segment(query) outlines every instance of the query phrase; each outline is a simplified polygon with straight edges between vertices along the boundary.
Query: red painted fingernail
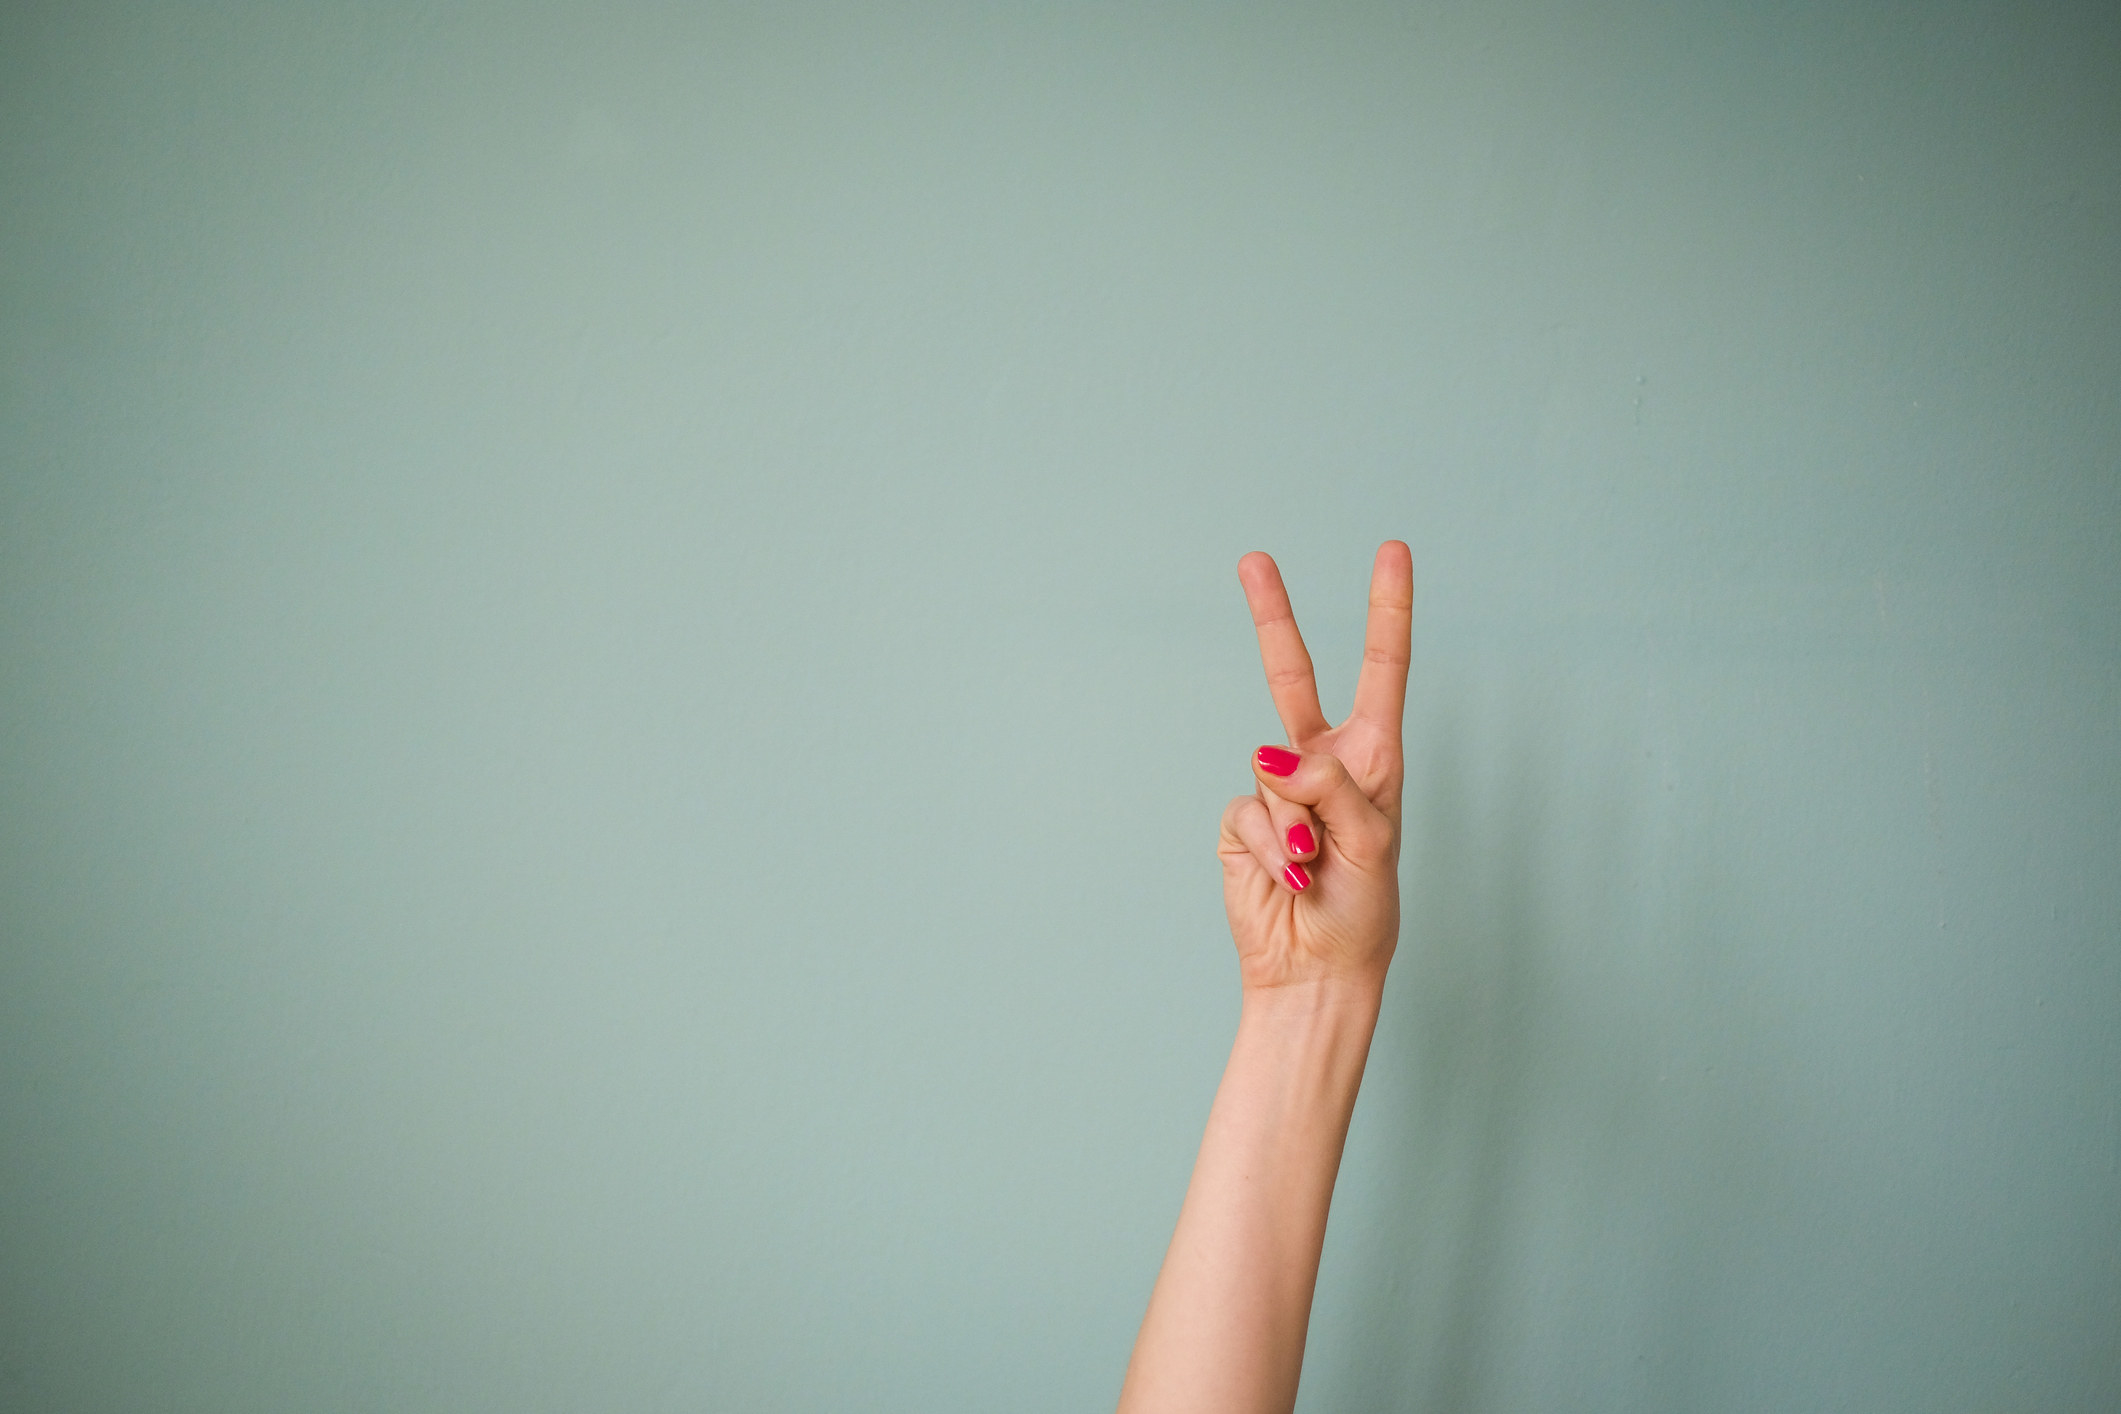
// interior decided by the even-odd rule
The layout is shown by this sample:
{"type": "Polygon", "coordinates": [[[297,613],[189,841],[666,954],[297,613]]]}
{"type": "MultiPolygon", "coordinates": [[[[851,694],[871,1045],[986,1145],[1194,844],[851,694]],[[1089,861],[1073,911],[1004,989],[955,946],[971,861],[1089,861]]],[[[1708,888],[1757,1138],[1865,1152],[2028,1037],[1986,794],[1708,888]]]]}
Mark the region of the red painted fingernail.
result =
{"type": "Polygon", "coordinates": [[[1314,849],[1315,841],[1312,832],[1306,824],[1298,821],[1290,827],[1287,834],[1290,851],[1295,854],[1308,854],[1314,849]]]}
{"type": "Polygon", "coordinates": [[[1292,774],[1300,763],[1300,758],[1296,753],[1274,746],[1263,746],[1256,752],[1256,760],[1263,769],[1278,776],[1287,776],[1292,774]]]}
{"type": "Polygon", "coordinates": [[[1310,877],[1301,864],[1291,862],[1284,867],[1283,876],[1292,890],[1300,892],[1310,884],[1310,877]]]}

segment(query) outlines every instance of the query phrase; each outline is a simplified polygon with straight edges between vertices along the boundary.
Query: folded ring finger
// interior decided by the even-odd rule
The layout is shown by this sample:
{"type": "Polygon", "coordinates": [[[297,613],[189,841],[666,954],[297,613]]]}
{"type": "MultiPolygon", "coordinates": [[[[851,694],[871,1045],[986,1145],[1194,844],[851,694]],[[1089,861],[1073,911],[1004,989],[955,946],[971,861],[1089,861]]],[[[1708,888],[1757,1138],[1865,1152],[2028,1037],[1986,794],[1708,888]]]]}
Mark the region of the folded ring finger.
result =
{"type": "Polygon", "coordinates": [[[1319,852],[1322,834],[1319,824],[1310,807],[1285,799],[1266,787],[1256,786],[1256,791],[1267,808],[1287,858],[1292,861],[1312,861],[1319,852]]]}
{"type": "Polygon", "coordinates": [[[1308,859],[1316,855],[1316,830],[1307,808],[1263,790],[1258,792],[1266,809],[1247,813],[1240,836],[1266,872],[1292,892],[1301,892],[1311,885],[1310,873],[1297,856],[1308,859]],[[1300,841],[1311,847],[1299,852],[1292,847],[1300,841]]]}

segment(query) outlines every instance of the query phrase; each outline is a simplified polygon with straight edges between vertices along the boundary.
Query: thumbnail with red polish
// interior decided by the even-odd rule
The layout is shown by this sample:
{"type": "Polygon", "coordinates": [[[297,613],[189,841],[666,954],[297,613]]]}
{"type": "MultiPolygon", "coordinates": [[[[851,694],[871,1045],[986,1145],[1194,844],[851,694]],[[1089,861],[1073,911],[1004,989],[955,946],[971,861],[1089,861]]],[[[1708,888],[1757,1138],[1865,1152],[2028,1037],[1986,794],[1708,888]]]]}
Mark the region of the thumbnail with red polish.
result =
{"type": "Polygon", "coordinates": [[[1262,746],[1255,755],[1260,766],[1269,773],[1279,776],[1289,776],[1297,769],[1301,758],[1294,752],[1272,746],[1262,746]]]}

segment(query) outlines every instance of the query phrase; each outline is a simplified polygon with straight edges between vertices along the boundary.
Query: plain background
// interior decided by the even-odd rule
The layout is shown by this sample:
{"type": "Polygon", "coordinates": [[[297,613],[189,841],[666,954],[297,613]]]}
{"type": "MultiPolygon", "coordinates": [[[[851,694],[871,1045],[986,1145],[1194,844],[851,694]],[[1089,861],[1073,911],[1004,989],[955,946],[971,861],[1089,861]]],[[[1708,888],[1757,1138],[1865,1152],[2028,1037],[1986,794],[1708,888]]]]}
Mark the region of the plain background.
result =
{"type": "Polygon", "coordinates": [[[1255,745],[1280,741],[1234,567],[1253,548],[1281,562],[1336,720],[1352,694],[1371,555],[1404,537],[1417,569],[1401,946],[1328,1237],[1304,1384],[1306,1410],[2113,1410],[2121,1401],[2121,12],[2106,4],[759,5],[107,4],[10,4],[0,27],[0,1401],[5,1411],[1088,1410],[1113,1400],[1231,1038],[1237,995],[1212,846],[1255,745]]]}

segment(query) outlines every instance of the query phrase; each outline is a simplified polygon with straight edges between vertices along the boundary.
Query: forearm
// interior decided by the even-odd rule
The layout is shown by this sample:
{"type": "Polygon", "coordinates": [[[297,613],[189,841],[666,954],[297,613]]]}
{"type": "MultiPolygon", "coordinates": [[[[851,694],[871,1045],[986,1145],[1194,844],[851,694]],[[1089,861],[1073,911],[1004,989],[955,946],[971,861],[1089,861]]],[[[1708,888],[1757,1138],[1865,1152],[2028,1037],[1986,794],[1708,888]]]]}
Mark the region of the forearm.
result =
{"type": "Polygon", "coordinates": [[[1129,1366],[1120,1402],[1120,1414],[1166,1414],[1189,1409],[1235,1414],[1292,1409],[1331,1195],[1378,1011],[1381,984],[1347,982],[1247,993],[1229,1062],[1210,1113],[1194,1173],[1129,1366]]]}

